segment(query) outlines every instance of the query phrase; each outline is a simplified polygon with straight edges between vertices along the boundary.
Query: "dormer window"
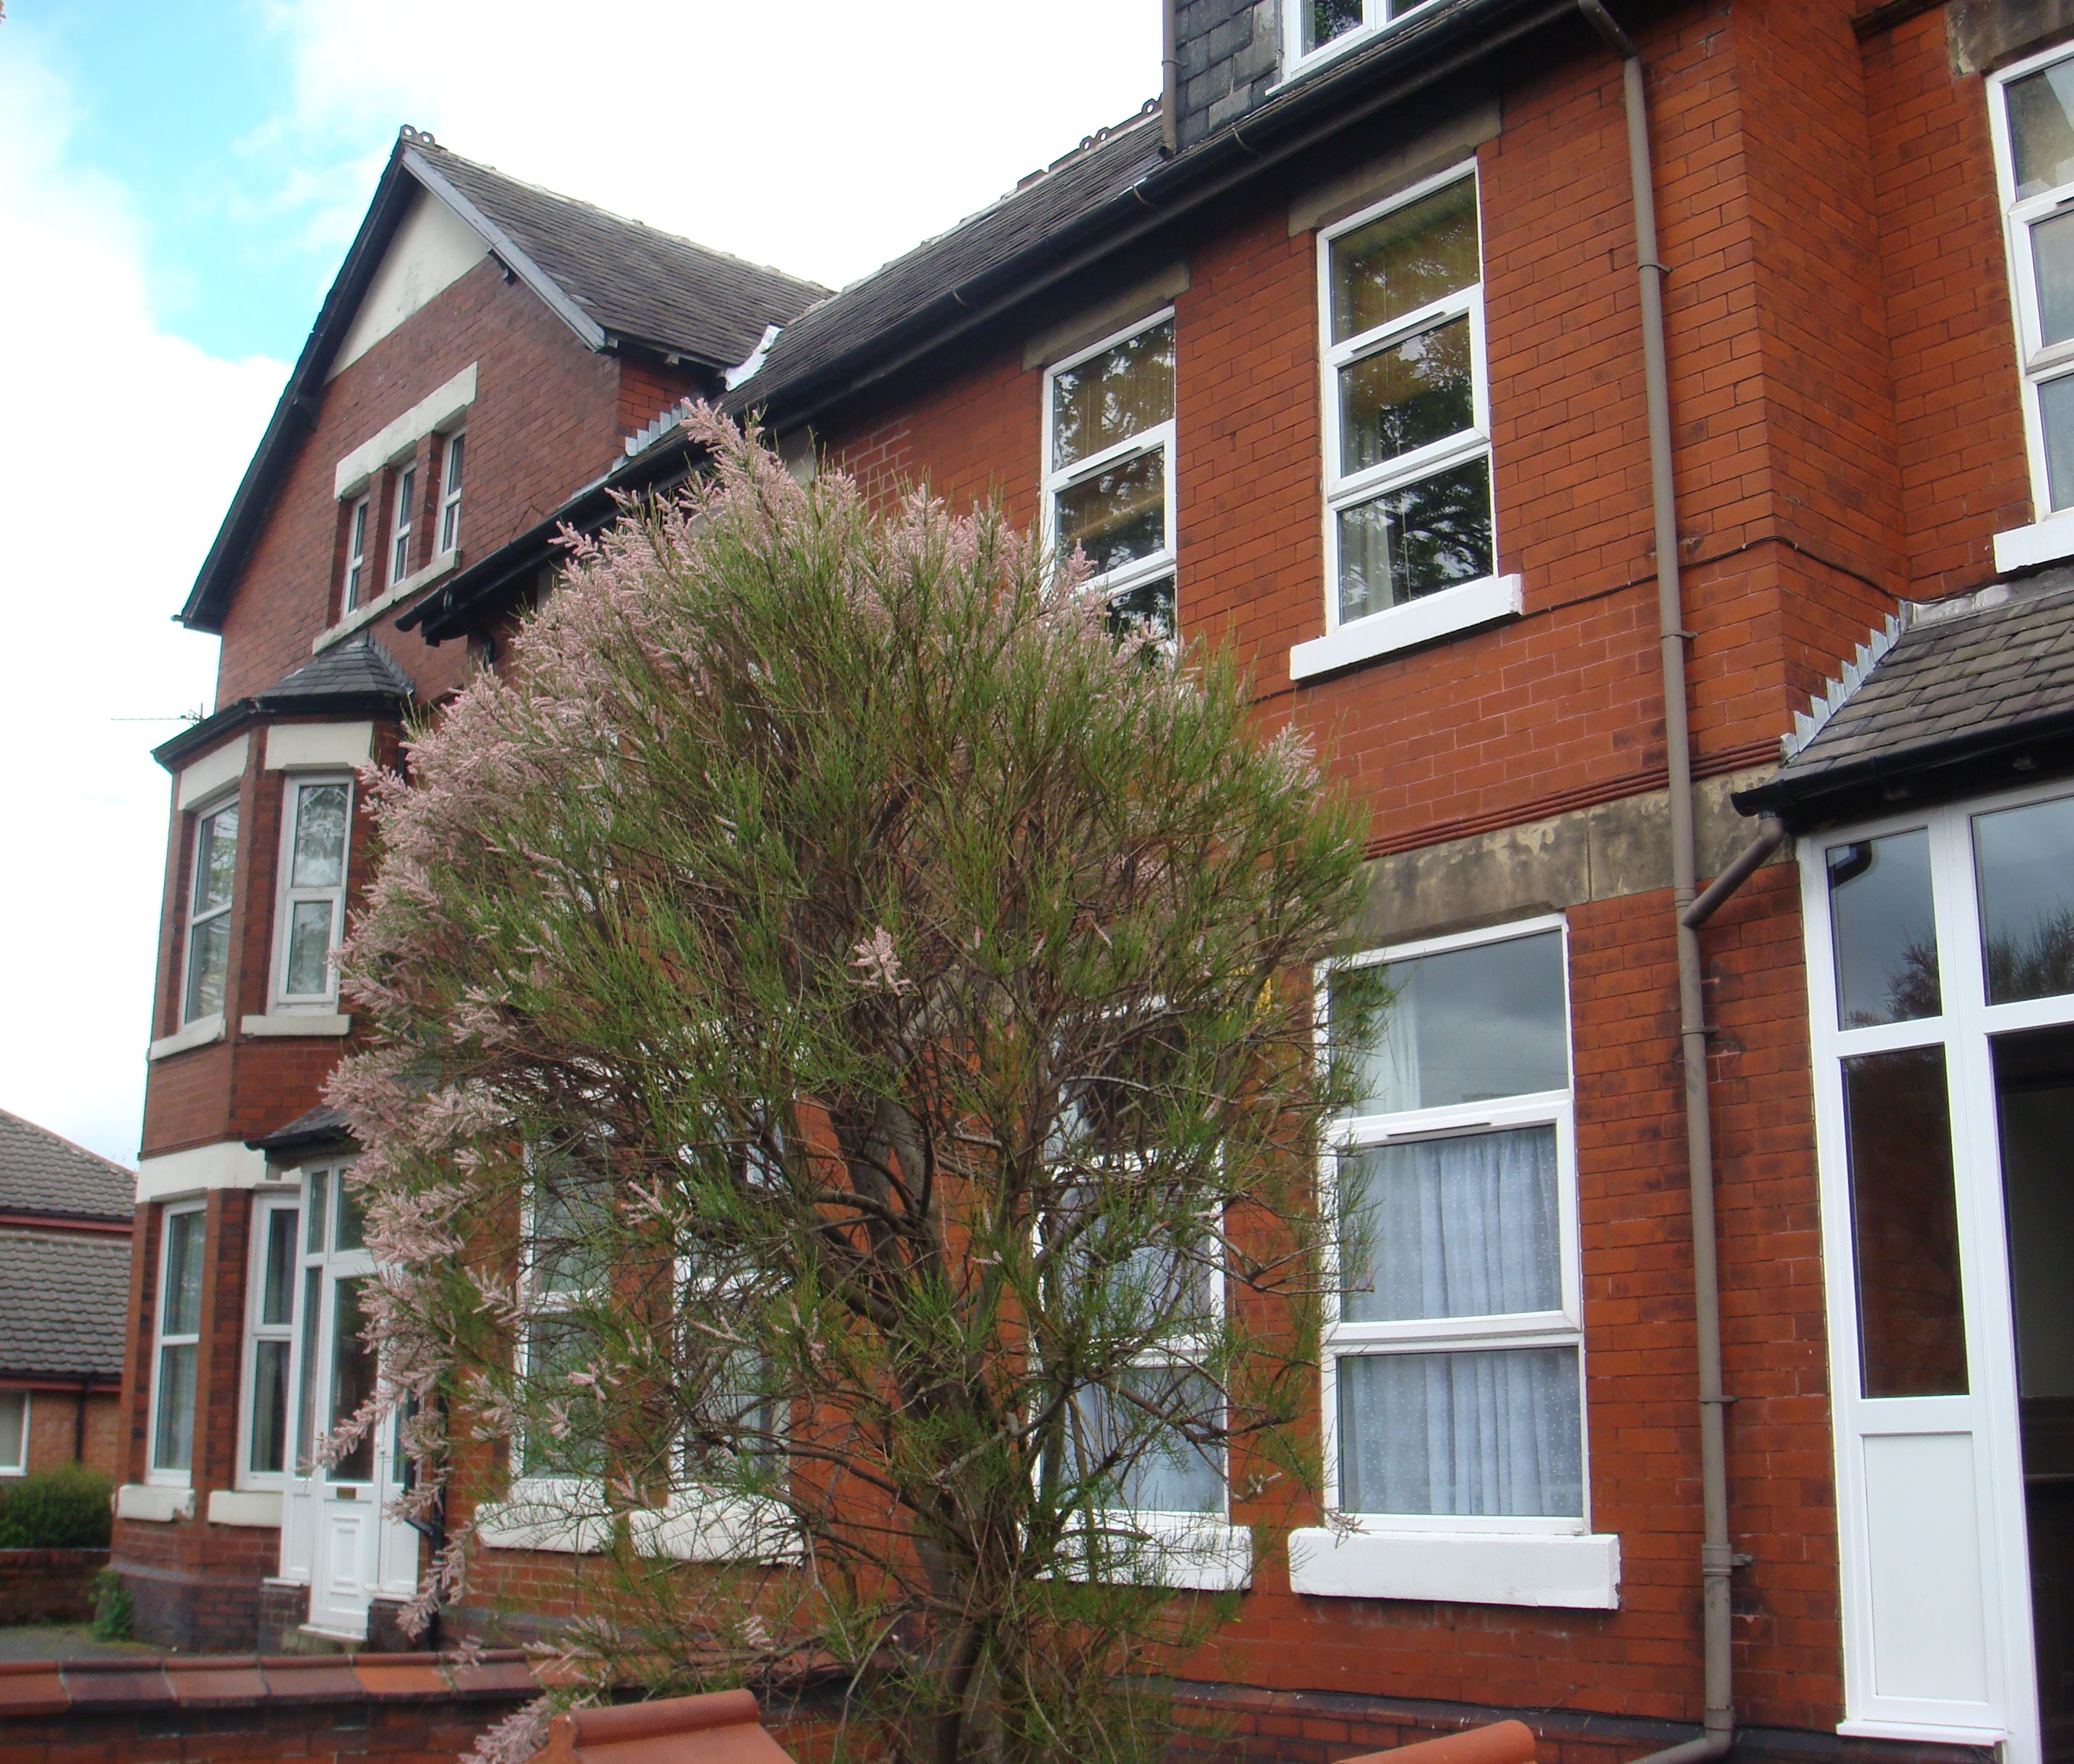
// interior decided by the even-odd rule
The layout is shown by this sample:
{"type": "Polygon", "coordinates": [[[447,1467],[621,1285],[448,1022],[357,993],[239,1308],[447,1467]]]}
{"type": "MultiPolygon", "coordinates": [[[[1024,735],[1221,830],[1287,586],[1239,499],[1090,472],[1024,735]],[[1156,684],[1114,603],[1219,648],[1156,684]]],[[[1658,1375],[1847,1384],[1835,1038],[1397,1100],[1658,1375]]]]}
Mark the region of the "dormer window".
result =
{"type": "Polygon", "coordinates": [[[348,514],[346,551],[344,567],[341,611],[349,611],[359,605],[367,578],[370,500],[364,494],[353,503],[348,514]]]}
{"type": "Polygon", "coordinates": [[[446,438],[440,485],[440,510],[437,550],[443,554],[454,550],[457,546],[461,513],[465,434],[458,431],[446,438]]]}
{"type": "Polygon", "coordinates": [[[1336,52],[1352,46],[1357,41],[1429,3],[1431,0],[1299,0],[1285,10],[1291,39],[1287,45],[1288,64],[1292,69],[1320,52],[1336,52]]]}
{"type": "Polygon", "coordinates": [[[415,466],[406,465],[398,477],[391,531],[389,586],[394,587],[408,575],[413,509],[415,490],[415,466]]]}

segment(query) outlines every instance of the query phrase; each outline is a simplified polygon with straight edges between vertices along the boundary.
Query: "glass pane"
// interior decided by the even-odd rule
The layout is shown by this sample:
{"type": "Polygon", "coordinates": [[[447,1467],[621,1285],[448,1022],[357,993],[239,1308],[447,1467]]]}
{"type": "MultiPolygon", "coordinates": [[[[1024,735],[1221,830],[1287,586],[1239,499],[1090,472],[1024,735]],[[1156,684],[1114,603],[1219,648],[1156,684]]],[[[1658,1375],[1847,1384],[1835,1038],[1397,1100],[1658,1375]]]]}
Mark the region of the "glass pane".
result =
{"type": "Polygon", "coordinates": [[[2062,799],[1974,817],[1973,824],[1988,1000],[1992,1005],[2074,992],[2074,798],[2062,799]]]}
{"type": "Polygon", "coordinates": [[[1075,1407],[1076,1451],[1082,1475],[1113,1477],[1116,1506],[1138,1512],[1221,1513],[1225,1505],[1222,1452],[1219,1446],[1191,1442],[1188,1432],[1222,1427],[1222,1398],[1213,1381],[1184,1366],[1133,1367],[1118,1381],[1135,1400],[1121,1400],[1094,1386],[1084,1390],[1075,1407]],[[1103,1473],[1101,1465],[1113,1453],[1120,1460],[1114,1469],[1103,1473]]]}
{"type": "Polygon", "coordinates": [[[1349,509],[1339,516],[1340,562],[1338,592],[1341,620],[1345,622],[1459,585],[1494,573],[1488,458],[1479,458],[1349,509]]]}
{"type": "Polygon", "coordinates": [[[2039,384],[2038,390],[2048,473],[2048,490],[2053,509],[2060,510],[2074,504],[2074,374],[2066,374],[2039,384]]]}
{"type": "Polygon", "coordinates": [[[1171,418],[1173,414],[1174,337],[1171,322],[1142,332],[1086,361],[1053,376],[1053,469],[1065,467],[1171,418]]]}
{"type": "Polygon", "coordinates": [[[1166,545],[1164,448],[1160,446],[1120,461],[1059,492],[1056,498],[1057,543],[1061,553],[1069,553],[1076,543],[1085,552],[1096,575],[1161,551],[1166,545]]]}
{"type": "Polygon", "coordinates": [[[190,935],[187,991],[184,1006],[184,1022],[216,1014],[223,1010],[226,978],[229,932],[229,915],[221,914],[192,928],[190,935]]]}
{"type": "Polygon", "coordinates": [[[359,1250],[365,1246],[364,1229],[365,1225],[362,1200],[348,1179],[347,1171],[341,1169],[337,1174],[336,1196],[337,1216],[335,1250],[341,1251],[359,1250]]]}
{"type": "Polygon", "coordinates": [[[228,905],[231,898],[238,826],[238,810],[234,807],[228,807],[202,819],[197,831],[193,870],[192,912],[198,915],[228,905]]]}
{"type": "Polygon", "coordinates": [[[153,1466],[159,1470],[184,1470],[191,1469],[196,1371],[197,1349],[194,1343],[161,1348],[158,1409],[154,1438],[153,1466]]]}
{"type": "Polygon", "coordinates": [[[1330,248],[1333,342],[1341,342],[1398,320],[1448,294],[1472,287],[1480,279],[1480,257],[1475,180],[1469,176],[1334,240],[1330,248]]]}
{"type": "Polygon", "coordinates": [[[1349,475],[1466,430],[1474,423],[1469,320],[1463,316],[1367,356],[1341,370],[1341,473],[1349,475]]]}
{"type": "Polygon", "coordinates": [[[290,1344],[281,1341],[263,1341],[254,1344],[254,1373],[249,1468],[254,1472],[279,1473],[283,1469],[287,1411],[290,1344]]]}
{"type": "Polygon", "coordinates": [[[754,1348],[711,1355],[709,1340],[695,1334],[680,1364],[686,1374],[698,1369],[700,1361],[710,1372],[710,1382],[695,1392],[690,1382],[680,1386],[691,1394],[680,1437],[682,1460],[686,1474],[695,1480],[702,1475],[725,1474],[724,1459],[742,1463],[770,1458],[779,1450],[779,1405],[771,1394],[773,1382],[769,1361],[754,1348]]]}
{"type": "Polygon", "coordinates": [[[1569,1080],[1561,933],[1553,931],[1387,964],[1383,976],[1393,998],[1384,1012],[1380,1037],[1365,1057],[1360,1114],[1387,1113],[1567,1089],[1569,1080]]]}
{"type": "Polygon", "coordinates": [[[264,1325],[287,1325],[292,1320],[293,1274],[300,1211],[295,1207],[275,1207],[267,1211],[259,1321],[264,1325]]]}
{"type": "Polygon", "coordinates": [[[308,1473],[314,1452],[316,1394],[320,1377],[318,1348],[321,1273],[317,1268],[305,1270],[303,1286],[300,1336],[300,1390],[299,1394],[296,1460],[300,1473],[308,1473]]]}
{"type": "Polygon", "coordinates": [[[2022,1427],[2026,1473],[2066,1471],[2064,1405],[2074,1400],[2074,1184],[2068,1181],[2068,1147],[2074,1145],[2074,1024],[1993,1037],[1992,1047],[2019,1394],[2029,1411],[2021,1417],[2026,1424],[2043,1419],[2034,1405],[2044,1402],[2059,1409],[2052,1464],[2031,1461],[2032,1447],[2046,1444],[2032,1425],[2022,1427]]]}
{"type": "Polygon", "coordinates": [[[348,787],[343,782],[301,787],[298,792],[297,820],[294,843],[291,886],[297,887],[336,887],[343,880],[348,787]]]}
{"type": "Polygon", "coordinates": [[[456,497],[462,484],[465,436],[457,434],[449,439],[446,451],[444,493],[448,498],[456,497]]]}
{"type": "Polygon", "coordinates": [[[2074,62],[2064,62],[2010,84],[2007,89],[2008,114],[2018,198],[2031,197],[2074,180],[2074,62]]]}
{"type": "Polygon", "coordinates": [[[333,904],[329,900],[296,902],[291,909],[286,973],[283,981],[284,994],[304,998],[328,993],[331,977],[329,962],[333,904]]]}
{"type": "Polygon", "coordinates": [[[415,467],[405,469],[398,481],[395,508],[395,522],[399,531],[407,528],[412,513],[415,488],[415,467]]]}
{"type": "Polygon", "coordinates": [[[305,1238],[306,1253],[316,1254],[323,1252],[326,1246],[327,1208],[328,1186],[328,1172],[319,1170],[309,1173],[307,1178],[308,1204],[308,1229],[305,1238]]]}
{"type": "Polygon", "coordinates": [[[1843,1060],[1849,1171],[1856,1258],[1864,1394],[1869,1398],[1966,1394],[1969,1389],[1944,1050],[1939,1046],[1858,1056],[1843,1060]]]}
{"type": "Polygon", "coordinates": [[[19,1469],[25,1464],[27,1393],[19,1390],[0,1391],[0,1467],[19,1469]]]}
{"type": "Polygon", "coordinates": [[[587,1358],[585,1339],[577,1325],[565,1317],[551,1316],[535,1319],[526,1327],[524,1369],[533,1413],[537,1417],[547,1399],[560,1400],[569,1419],[564,1436],[558,1438],[544,1424],[530,1424],[524,1428],[520,1453],[522,1474],[594,1474],[603,1460],[603,1441],[598,1436],[595,1398],[583,1389],[566,1383],[570,1373],[582,1369],[587,1358]]]}
{"type": "Polygon", "coordinates": [[[1545,1348],[1342,1357],[1337,1360],[1341,1509],[1350,1512],[1426,1515],[1582,1517],[1581,1419],[1578,1351],[1574,1348],[1545,1348]]]}
{"type": "Polygon", "coordinates": [[[1828,849],[1826,853],[1838,998],[1839,1027],[1849,1029],[1935,1016],[1941,1012],[1941,987],[1935,930],[1928,836],[1920,829],[1828,849]]]}
{"type": "Polygon", "coordinates": [[[1362,0],[1304,0],[1303,15],[1303,50],[1307,53],[1359,27],[1362,22],[1362,0]]]}
{"type": "Polygon", "coordinates": [[[167,1235],[164,1291],[161,1297],[161,1333],[168,1336],[198,1333],[199,1327],[205,1212],[198,1209],[166,1216],[165,1226],[167,1235]]]}
{"type": "MultiPolygon", "coordinates": [[[[354,1415],[376,1388],[376,1356],[361,1338],[366,1323],[359,1302],[362,1280],[358,1278],[339,1280],[335,1289],[329,1427],[333,1429],[354,1415]]],[[[332,1481],[367,1481],[372,1479],[374,1433],[371,1428],[328,1473],[332,1481]]]]}
{"type": "Polygon", "coordinates": [[[1348,1322],[1444,1318],[1559,1310],[1562,1307],[1556,1129],[1547,1126],[1371,1148],[1340,1160],[1341,1215],[1345,1225],[1341,1315],[1348,1322]]]}
{"type": "MultiPolygon", "coordinates": [[[[609,1248],[609,1188],[603,1177],[566,1159],[538,1183],[534,1195],[531,1257],[535,1280],[543,1291],[558,1293],[580,1292],[598,1283],[609,1248]]],[[[538,1160],[543,1167],[554,1162],[544,1154],[538,1160]]]]}
{"type": "Polygon", "coordinates": [[[1171,576],[1165,576],[1109,593],[1109,622],[1112,632],[1120,638],[1142,628],[1162,638],[1172,636],[1175,630],[1175,580],[1171,576]]]}
{"type": "Polygon", "coordinates": [[[2074,210],[2067,210],[2037,222],[2031,227],[2034,275],[2038,304],[2041,347],[2055,345],[2074,335],[2074,210]]]}

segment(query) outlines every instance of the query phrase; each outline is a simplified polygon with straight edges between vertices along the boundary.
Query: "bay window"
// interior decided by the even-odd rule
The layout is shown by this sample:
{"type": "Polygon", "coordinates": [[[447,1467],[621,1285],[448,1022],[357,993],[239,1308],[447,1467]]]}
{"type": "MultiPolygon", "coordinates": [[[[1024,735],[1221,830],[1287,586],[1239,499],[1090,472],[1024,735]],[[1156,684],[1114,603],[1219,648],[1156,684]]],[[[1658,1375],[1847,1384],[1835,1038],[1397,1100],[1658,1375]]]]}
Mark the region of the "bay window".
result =
{"type": "Polygon", "coordinates": [[[252,1237],[253,1263],[248,1279],[249,1309],[242,1480],[249,1486],[275,1486],[287,1469],[296,1278],[300,1261],[300,1205],[296,1196],[262,1198],[255,1206],[252,1237]]]}
{"type": "Polygon", "coordinates": [[[181,1019],[184,1023],[223,1013],[230,940],[230,917],[240,813],[234,801],[196,816],[192,855],[181,1019]]]}
{"type": "Polygon", "coordinates": [[[342,778],[310,779],[291,776],[284,788],[283,840],[276,926],[275,999],[284,1005],[308,1006],[329,1003],[337,991],[333,956],[342,935],[352,795],[350,781],[342,778]]]}
{"type": "Polygon", "coordinates": [[[166,1208],[162,1216],[157,1312],[157,1345],[154,1364],[151,1469],[153,1479],[185,1484],[192,1471],[205,1219],[202,1202],[166,1208]]]}

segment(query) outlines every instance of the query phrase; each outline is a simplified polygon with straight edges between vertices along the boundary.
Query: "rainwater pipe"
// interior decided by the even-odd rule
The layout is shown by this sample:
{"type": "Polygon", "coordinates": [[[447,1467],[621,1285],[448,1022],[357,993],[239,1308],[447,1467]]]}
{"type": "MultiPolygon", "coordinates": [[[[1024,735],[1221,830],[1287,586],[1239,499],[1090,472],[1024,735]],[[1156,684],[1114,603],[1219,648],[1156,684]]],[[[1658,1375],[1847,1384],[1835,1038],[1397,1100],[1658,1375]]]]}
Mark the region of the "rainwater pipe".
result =
{"type": "MultiPolygon", "coordinates": [[[[1584,19],[1622,60],[1641,316],[1655,540],[1693,1259],[1703,1523],[1702,1556],[1703,1736],[1650,1754],[1639,1764],[1697,1764],[1725,1757],[1735,1739],[1731,1685],[1731,1576],[1737,1560],[1729,1534],[1723,1388],[1712,1151],[1700,945],[1696,923],[1696,860],[1685,645],[1692,638],[1683,617],[1662,288],[1664,272],[1659,253],[1642,62],[1634,43],[1599,0],[1576,0],[1584,19]]],[[[1708,914],[1735,885],[1726,874],[1708,891],[1708,914]]],[[[1740,882],[1768,852],[1738,862],[1740,882]]]]}

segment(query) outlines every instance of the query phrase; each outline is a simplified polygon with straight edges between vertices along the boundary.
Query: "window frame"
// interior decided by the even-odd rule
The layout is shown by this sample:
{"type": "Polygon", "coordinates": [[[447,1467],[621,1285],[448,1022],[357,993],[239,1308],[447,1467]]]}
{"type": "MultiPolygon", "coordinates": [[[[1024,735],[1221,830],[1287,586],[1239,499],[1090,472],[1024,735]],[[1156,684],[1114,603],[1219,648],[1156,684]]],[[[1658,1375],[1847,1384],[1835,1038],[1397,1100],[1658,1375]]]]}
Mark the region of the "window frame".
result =
{"type": "Polygon", "coordinates": [[[440,437],[440,481],[436,556],[443,556],[457,548],[465,480],[466,431],[465,427],[457,428],[440,437]]]}
{"type": "Polygon", "coordinates": [[[395,479],[388,534],[389,565],[386,587],[393,590],[409,576],[416,491],[417,463],[415,456],[392,467],[395,479]]]}
{"type": "Polygon", "coordinates": [[[272,1008],[284,1011],[333,1012],[337,1006],[338,973],[331,960],[342,941],[350,867],[353,826],[356,803],[354,781],[350,773],[283,771],[270,994],[272,1008]],[[328,887],[297,886],[293,882],[294,845],[303,791],[309,787],[342,785],[345,791],[345,829],[338,883],[328,887]],[[312,995],[287,992],[294,907],[320,899],[332,903],[324,990],[312,995]]]}
{"type": "Polygon", "coordinates": [[[303,1218],[304,1189],[300,1173],[294,1184],[278,1193],[259,1193],[254,1200],[247,1274],[245,1337],[240,1375],[241,1397],[235,1485],[241,1489],[283,1490],[293,1477],[296,1460],[297,1394],[297,1326],[300,1321],[300,1292],[306,1255],[303,1218]],[[285,1410],[283,1419],[283,1468],[278,1471],[258,1470],[251,1466],[251,1452],[258,1411],[257,1374],[261,1343],[279,1341],[287,1346],[285,1410]],[[273,1217],[284,1212],[292,1216],[287,1279],[287,1321],[270,1324],[263,1320],[266,1249],[273,1217]]]}
{"type": "Polygon", "coordinates": [[[1338,36],[1307,51],[1303,47],[1303,0],[1284,0],[1283,34],[1283,84],[1370,43],[1434,3],[1436,0],[1415,0],[1390,12],[1388,0],[1362,0],[1363,22],[1338,36]]]}
{"type": "Polygon", "coordinates": [[[1320,1178],[1325,1300],[1321,1340],[1321,1410],[1324,1506],[1375,1533],[1478,1534],[1494,1536],[1583,1536],[1591,1534],[1590,1431],[1582,1312],[1580,1204],[1575,1125],[1576,1056],[1566,919],[1557,913],[1456,934],[1384,945],[1320,965],[1316,975],[1316,1033],[1321,1060],[1330,1044],[1329,994],[1332,974],[1555,933],[1559,939],[1563,976],[1564,1031],[1569,1082],[1564,1089],[1413,1110],[1342,1117],[1332,1124],[1320,1178]],[[1581,1513],[1575,1516],[1381,1514],[1341,1508],[1337,1398],[1337,1360],[1394,1353],[1471,1352],[1543,1346],[1574,1349],[1577,1357],[1581,1513]],[[1339,1158],[1346,1152],[1543,1125],[1553,1126],[1556,1141],[1560,1305],[1554,1311],[1374,1322],[1344,1322],[1340,1316],[1339,1158]]]}
{"type": "Polygon", "coordinates": [[[369,574],[368,542],[373,522],[372,500],[367,486],[346,498],[345,555],[341,576],[341,616],[357,609],[362,603],[362,590],[369,574]]]}
{"type": "Polygon", "coordinates": [[[1484,295],[1485,282],[1479,164],[1474,155],[1317,230],[1316,250],[1325,638],[1360,627],[1381,631],[1383,621],[1415,607],[1435,606],[1500,580],[1494,452],[1492,441],[1484,295]],[[1351,510],[1480,457],[1485,462],[1489,482],[1491,570],[1486,574],[1347,620],[1341,616],[1340,516],[1351,510]],[[1337,343],[1332,338],[1332,247],[1337,241],[1396,210],[1406,208],[1465,179],[1471,184],[1477,217],[1478,251],[1477,279],[1473,286],[1431,301],[1410,313],[1337,343]],[[1343,370],[1460,316],[1469,325],[1472,382],[1472,421],[1469,428],[1349,475],[1341,470],[1343,432],[1340,378],[1343,370]]]}
{"type": "Polygon", "coordinates": [[[209,1244],[205,1196],[165,1202],[160,1208],[156,1260],[157,1273],[153,1302],[151,1396],[146,1444],[147,1482],[150,1485],[192,1488],[194,1446],[201,1411],[200,1384],[200,1345],[202,1336],[200,1296],[198,1290],[196,1330],[168,1334],[165,1327],[167,1303],[170,1293],[167,1276],[175,1219],[200,1215],[202,1223],[197,1242],[198,1277],[205,1285],[209,1244]],[[189,1463],[184,1467],[162,1466],[158,1460],[167,1349],[185,1346],[194,1349],[196,1374],[192,1397],[194,1407],[189,1422],[189,1463]]]}
{"type": "Polygon", "coordinates": [[[33,1414],[33,1393],[27,1388],[17,1390],[0,1390],[0,1403],[19,1394],[22,1402],[22,1416],[19,1456],[13,1462],[0,1461],[0,1478],[27,1475],[33,1414]]]}
{"type": "MultiPolygon", "coordinates": [[[[188,812],[188,873],[182,899],[181,960],[176,1028],[229,1014],[231,1002],[229,991],[230,940],[226,935],[225,956],[225,999],[216,1011],[189,1012],[195,977],[194,959],[197,930],[221,919],[229,920],[237,907],[238,853],[233,845],[231,886],[221,905],[196,911],[196,890],[200,881],[203,828],[227,811],[237,814],[242,807],[239,786],[233,784],[220,795],[212,796],[188,812]]],[[[242,824],[237,829],[237,840],[243,840],[242,824]]]]}
{"type": "Polygon", "coordinates": [[[1175,393],[1178,403],[1179,352],[1174,306],[1168,304],[1045,366],[1042,395],[1041,473],[1041,533],[1047,550],[1059,544],[1056,501],[1060,494],[1115,465],[1157,450],[1163,453],[1163,543],[1159,552],[1089,577],[1088,585],[1111,600],[1165,576],[1176,582],[1175,629],[1167,634],[1170,642],[1178,634],[1176,419],[1172,412],[1163,420],[1062,467],[1055,464],[1056,386],[1058,378],[1162,324],[1175,328],[1175,393]]]}

